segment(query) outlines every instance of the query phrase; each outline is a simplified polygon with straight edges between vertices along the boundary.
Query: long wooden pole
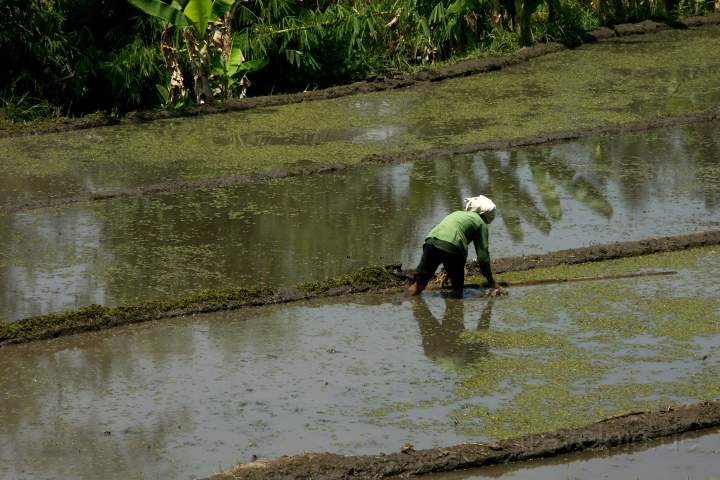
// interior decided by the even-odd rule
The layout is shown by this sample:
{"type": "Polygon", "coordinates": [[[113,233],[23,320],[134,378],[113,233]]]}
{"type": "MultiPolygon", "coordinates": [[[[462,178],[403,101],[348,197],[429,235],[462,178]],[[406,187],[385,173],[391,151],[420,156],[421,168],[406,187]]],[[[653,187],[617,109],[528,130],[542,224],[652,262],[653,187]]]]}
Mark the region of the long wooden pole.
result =
{"type": "MultiPolygon", "coordinates": [[[[530,280],[524,280],[506,281],[498,282],[501,287],[531,286],[536,285],[592,281],[624,279],[642,277],[672,275],[678,273],[675,271],[656,271],[654,272],[641,272],[637,273],[579,277],[561,278],[553,278],[530,280]]],[[[434,285],[429,287],[425,290],[439,290],[448,289],[451,287],[439,287],[434,285]]],[[[476,288],[481,288],[485,285],[475,284],[465,284],[465,287],[476,288]]]]}
{"type": "Polygon", "coordinates": [[[605,275],[597,276],[591,276],[568,278],[554,278],[531,280],[522,280],[499,282],[502,287],[527,286],[558,283],[581,282],[589,281],[608,280],[633,278],[651,276],[659,276],[676,274],[676,271],[660,271],[656,272],[644,272],[628,274],[605,275]]]}

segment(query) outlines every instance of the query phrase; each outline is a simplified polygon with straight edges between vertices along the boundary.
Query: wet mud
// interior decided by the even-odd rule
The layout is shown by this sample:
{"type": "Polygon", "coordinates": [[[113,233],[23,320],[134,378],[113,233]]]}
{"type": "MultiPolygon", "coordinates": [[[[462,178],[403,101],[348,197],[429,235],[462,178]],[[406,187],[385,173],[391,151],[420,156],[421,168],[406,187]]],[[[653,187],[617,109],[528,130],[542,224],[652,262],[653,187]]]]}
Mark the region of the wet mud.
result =
{"type": "Polygon", "coordinates": [[[429,480],[490,480],[500,477],[504,480],[523,480],[529,478],[534,480],[587,479],[602,478],[607,480],[646,479],[660,480],[695,479],[712,479],[717,473],[717,449],[720,444],[720,432],[714,428],[709,430],[701,430],[613,448],[596,449],[533,460],[430,475],[423,477],[429,480]]]}
{"type": "Polygon", "coordinates": [[[10,347],[0,350],[0,424],[0,449],[10,461],[0,463],[0,478],[203,478],[257,458],[268,459],[305,452],[330,452],[349,456],[397,452],[408,442],[417,450],[499,440],[581,426],[613,416],[720,399],[720,302],[715,274],[720,265],[720,248],[712,246],[678,252],[505,274],[498,278],[538,278],[677,269],[677,275],[632,280],[513,288],[508,298],[488,299],[478,289],[467,289],[463,301],[434,291],[411,300],[399,290],[313,300],[150,322],[10,347]]]}
{"type": "MultiPolygon", "coordinates": [[[[290,288],[277,289],[267,288],[256,289],[234,288],[212,291],[204,291],[172,300],[150,301],[133,305],[114,307],[92,305],[68,312],[43,315],[0,325],[0,347],[38,340],[49,339],[82,332],[101,330],[128,324],[195,314],[238,309],[244,307],[285,303],[313,298],[338,296],[364,292],[385,292],[391,289],[404,288],[409,282],[412,275],[412,270],[403,270],[400,264],[383,266],[365,267],[353,273],[327,280],[310,282],[290,288]]],[[[496,259],[493,263],[494,272],[500,273],[560,265],[591,262],[680,250],[720,244],[720,230],[685,235],[624,242],[558,251],[543,255],[523,256],[496,259]]],[[[480,274],[477,265],[471,263],[467,269],[470,276],[480,274]]]]}
{"type": "Polygon", "coordinates": [[[327,453],[309,453],[284,457],[270,461],[258,461],[240,465],[231,471],[213,475],[209,480],[311,479],[320,480],[359,478],[368,479],[408,477],[438,472],[443,472],[548,457],[566,453],[625,445],[720,425],[720,401],[708,401],[702,403],[684,406],[670,407],[660,411],[634,412],[593,423],[577,428],[566,428],[548,432],[507,439],[487,444],[471,443],[442,448],[415,450],[409,444],[398,453],[374,455],[346,456],[327,453]]]}
{"type": "MultiPolygon", "coordinates": [[[[720,111],[708,111],[669,117],[618,125],[609,125],[580,129],[568,130],[504,140],[498,139],[479,143],[459,145],[445,148],[434,148],[422,150],[370,155],[361,160],[358,166],[373,164],[399,164],[421,160],[438,159],[480,152],[560,143],[611,134],[643,132],[658,129],[707,123],[720,120],[720,111]]],[[[288,167],[283,167],[264,173],[253,173],[201,179],[175,181],[137,187],[112,190],[99,193],[75,195],[62,198],[49,198],[10,205],[0,205],[0,216],[49,207],[57,207],[86,202],[92,202],[149,195],[228,187],[258,183],[276,179],[340,173],[354,167],[346,164],[320,164],[307,160],[288,167]]]]}
{"type": "MultiPolygon", "coordinates": [[[[646,255],[654,253],[676,251],[705,246],[720,244],[720,231],[712,231],[683,235],[663,237],[634,241],[621,242],[562,250],[546,254],[501,258],[493,261],[493,270],[497,273],[519,271],[556,266],[593,262],[646,255]]],[[[468,275],[481,275],[477,263],[468,265],[468,275]]]]}
{"type": "MultiPolygon", "coordinates": [[[[285,105],[310,101],[338,98],[352,95],[384,91],[415,86],[419,84],[484,73],[499,70],[535,58],[576,46],[549,42],[527,47],[508,55],[496,56],[469,60],[391,78],[381,77],[372,77],[364,81],[307,92],[272,96],[253,97],[229,101],[222,104],[205,106],[181,110],[146,111],[132,112],[123,118],[113,117],[100,113],[80,119],[34,126],[30,129],[5,130],[0,132],[0,138],[62,132],[121,124],[134,124],[166,119],[247,110],[262,107],[285,105]]],[[[672,28],[681,29],[720,24],[720,14],[700,17],[689,17],[667,24],[654,22],[649,20],[634,24],[619,24],[610,28],[604,27],[586,34],[583,39],[586,44],[605,39],[634,35],[653,33],[672,28]]]]}
{"type": "Polygon", "coordinates": [[[683,22],[678,22],[671,25],[669,24],[660,23],[649,20],[646,20],[642,22],[630,24],[619,24],[612,27],[612,28],[616,35],[620,37],[632,35],[638,35],[657,32],[671,28],[688,28],[683,22]]]}

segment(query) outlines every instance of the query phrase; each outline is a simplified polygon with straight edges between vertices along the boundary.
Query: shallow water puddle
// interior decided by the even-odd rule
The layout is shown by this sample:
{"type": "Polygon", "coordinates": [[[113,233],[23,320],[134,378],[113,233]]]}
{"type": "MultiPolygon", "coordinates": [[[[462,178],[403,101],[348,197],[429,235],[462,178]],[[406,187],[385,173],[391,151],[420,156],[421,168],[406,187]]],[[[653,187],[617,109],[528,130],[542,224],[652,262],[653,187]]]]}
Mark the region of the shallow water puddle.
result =
{"type": "Polygon", "coordinates": [[[720,143],[717,123],[639,134],[610,136],[553,146],[519,149],[382,167],[370,167],[343,174],[279,180],[261,184],[112,201],[36,211],[0,217],[0,286],[0,322],[92,304],[118,305],[156,298],[169,298],[190,291],[221,286],[291,285],[346,273],[366,265],[402,262],[407,268],[416,266],[424,235],[447,213],[460,207],[462,197],[485,192],[500,206],[498,218],[491,227],[491,250],[495,257],[544,252],[587,245],[720,228],[720,143]]]}
{"type": "Polygon", "coordinates": [[[255,456],[270,457],[307,450],[364,453],[399,450],[406,441],[421,449],[582,424],[627,411],[720,396],[720,298],[714,277],[720,262],[719,250],[708,248],[612,263],[609,271],[678,268],[679,275],[614,282],[514,288],[509,296],[490,302],[471,289],[462,301],[431,292],[412,301],[401,295],[373,295],[244,310],[151,323],[5,348],[0,357],[0,476],[40,478],[184,478],[205,475],[255,456]]]}
{"type": "Polygon", "coordinates": [[[520,137],[555,131],[648,120],[715,108],[720,104],[720,57],[716,55],[720,27],[709,27],[697,30],[661,32],[653,35],[630,37],[560,52],[497,72],[439,82],[408,89],[218,115],[201,116],[134,126],[120,126],[20,138],[0,139],[0,208],[51,198],[56,199],[190,179],[202,179],[268,171],[300,162],[356,164],[368,154],[405,151],[520,137]]]}
{"type": "Polygon", "coordinates": [[[644,480],[708,480],[716,478],[720,467],[720,434],[716,431],[704,431],[656,442],[595,452],[589,452],[563,455],[556,457],[508,465],[503,465],[447,474],[429,475],[421,478],[428,480],[483,480],[501,477],[508,480],[514,479],[553,480],[564,479],[569,480],[592,479],[625,480],[629,479],[644,480]]]}

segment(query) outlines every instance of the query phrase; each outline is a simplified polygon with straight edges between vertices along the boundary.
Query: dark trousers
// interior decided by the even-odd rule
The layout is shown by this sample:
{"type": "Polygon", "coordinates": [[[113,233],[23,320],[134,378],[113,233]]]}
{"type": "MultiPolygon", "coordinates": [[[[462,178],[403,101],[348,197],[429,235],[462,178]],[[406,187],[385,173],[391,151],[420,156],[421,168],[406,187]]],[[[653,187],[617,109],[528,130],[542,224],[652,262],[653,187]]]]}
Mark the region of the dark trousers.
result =
{"type": "Polygon", "coordinates": [[[426,286],[435,273],[439,265],[442,263],[450,279],[454,290],[458,291],[462,291],[464,284],[464,270],[466,261],[466,257],[439,249],[431,244],[425,243],[423,246],[423,253],[419,264],[416,269],[416,273],[414,279],[416,283],[426,286]]]}

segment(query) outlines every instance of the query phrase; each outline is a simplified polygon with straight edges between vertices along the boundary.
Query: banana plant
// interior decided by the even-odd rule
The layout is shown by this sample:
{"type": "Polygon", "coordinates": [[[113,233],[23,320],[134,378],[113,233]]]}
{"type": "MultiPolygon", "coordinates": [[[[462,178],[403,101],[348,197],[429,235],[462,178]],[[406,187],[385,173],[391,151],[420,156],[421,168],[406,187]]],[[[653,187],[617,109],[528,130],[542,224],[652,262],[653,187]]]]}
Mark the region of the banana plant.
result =
{"type": "Polygon", "coordinates": [[[167,24],[161,40],[163,53],[171,75],[171,83],[166,95],[171,103],[184,95],[184,77],[180,63],[177,58],[181,50],[187,55],[193,79],[193,89],[196,103],[200,104],[212,101],[216,95],[227,97],[231,95],[236,84],[248,85],[246,74],[263,67],[268,62],[262,61],[245,62],[243,53],[233,40],[232,29],[232,18],[236,9],[237,0],[173,0],[169,3],[159,0],[129,0],[129,2],[147,14],[160,19],[167,24]]]}
{"type": "Polygon", "coordinates": [[[213,95],[228,98],[235,96],[241,98],[245,96],[246,91],[250,84],[246,74],[259,70],[268,64],[268,60],[264,58],[248,61],[244,57],[239,41],[237,37],[233,37],[233,43],[228,54],[213,57],[211,65],[211,79],[216,80],[216,85],[213,90],[213,95]]]}

